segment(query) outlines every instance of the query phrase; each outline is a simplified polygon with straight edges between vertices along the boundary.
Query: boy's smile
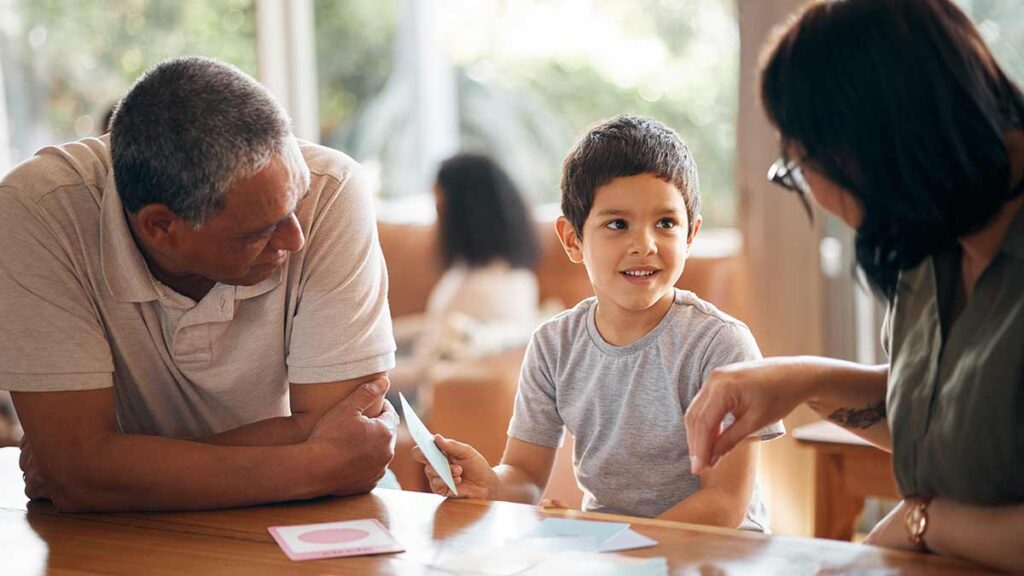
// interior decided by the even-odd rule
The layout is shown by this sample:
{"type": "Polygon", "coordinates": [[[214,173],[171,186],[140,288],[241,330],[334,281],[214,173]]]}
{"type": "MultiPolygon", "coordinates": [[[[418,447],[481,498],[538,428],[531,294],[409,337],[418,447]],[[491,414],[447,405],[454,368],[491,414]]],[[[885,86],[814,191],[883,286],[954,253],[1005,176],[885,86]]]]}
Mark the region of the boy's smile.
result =
{"type": "MultiPolygon", "coordinates": [[[[598,320],[602,335],[613,344],[637,339],[655,326],[668,310],[674,297],[673,287],[682,274],[692,238],[688,238],[688,219],[684,196],[674,185],[653,175],[645,174],[616,178],[596,191],[591,211],[584,223],[582,238],[576,235],[568,221],[559,225],[559,232],[571,260],[584,263],[598,299],[598,320]]],[[[694,235],[699,227],[700,219],[695,220],[694,235]]]]}

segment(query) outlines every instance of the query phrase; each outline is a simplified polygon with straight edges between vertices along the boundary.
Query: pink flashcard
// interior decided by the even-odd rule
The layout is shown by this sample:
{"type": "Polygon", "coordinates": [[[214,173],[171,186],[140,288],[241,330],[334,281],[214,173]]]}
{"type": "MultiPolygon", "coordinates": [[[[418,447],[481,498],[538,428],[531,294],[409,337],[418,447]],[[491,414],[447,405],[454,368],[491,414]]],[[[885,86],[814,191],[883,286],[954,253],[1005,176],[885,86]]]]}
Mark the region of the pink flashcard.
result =
{"type": "Polygon", "coordinates": [[[378,554],[404,551],[404,547],[396,541],[384,525],[375,519],[301,525],[270,527],[269,532],[290,559],[296,561],[323,558],[378,554]]]}

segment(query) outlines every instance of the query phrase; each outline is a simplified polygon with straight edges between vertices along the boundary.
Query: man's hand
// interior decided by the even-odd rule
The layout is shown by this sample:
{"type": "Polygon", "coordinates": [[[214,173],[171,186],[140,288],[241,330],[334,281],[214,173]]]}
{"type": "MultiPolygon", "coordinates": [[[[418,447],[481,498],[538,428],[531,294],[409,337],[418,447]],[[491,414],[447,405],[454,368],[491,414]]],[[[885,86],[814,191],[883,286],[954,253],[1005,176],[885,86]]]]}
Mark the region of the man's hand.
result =
{"type": "Polygon", "coordinates": [[[330,492],[337,495],[364,493],[374,488],[376,484],[384,475],[387,466],[393,458],[399,417],[391,404],[382,399],[390,386],[387,377],[381,377],[362,385],[343,400],[324,414],[311,433],[308,442],[316,447],[331,465],[330,492]]]}
{"type": "Polygon", "coordinates": [[[27,437],[23,437],[21,443],[21,450],[19,464],[23,472],[23,476],[25,483],[25,493],[28,498],[32,500],[50,500],[49,492],[46,486],[46,480],[33,456],[31,446],[28,441],[27,437]]]}
{"type": "Polygon", "coordinates": [[[419,447],[413,447],[413,459],[425,465],[424,471],[428,479],[431,490],[438,495],[455,498],[495,499],[499,478],[482,455],[470,445],[445,438],[440,435],[435,435],[435,445],[447,456],[451,463],[451,473],[458,492],[457,496],[452,494],[445,483],[429,463],[419,447]]]}

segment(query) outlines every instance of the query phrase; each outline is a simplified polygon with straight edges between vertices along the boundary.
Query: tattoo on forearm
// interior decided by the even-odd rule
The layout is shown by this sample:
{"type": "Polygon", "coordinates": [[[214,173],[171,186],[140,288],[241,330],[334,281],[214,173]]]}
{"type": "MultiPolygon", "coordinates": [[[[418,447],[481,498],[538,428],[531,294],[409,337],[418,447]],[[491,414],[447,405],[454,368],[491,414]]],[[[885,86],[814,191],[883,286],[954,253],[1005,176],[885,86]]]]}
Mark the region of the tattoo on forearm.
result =
{"type": "Polygon", "coordinates": [[[884,398],[861,409],[840,408],[828,416],[828,419],[841,425],[848,428],[865,429],[885,419],[886,417],[886,406],[884,398]]]}

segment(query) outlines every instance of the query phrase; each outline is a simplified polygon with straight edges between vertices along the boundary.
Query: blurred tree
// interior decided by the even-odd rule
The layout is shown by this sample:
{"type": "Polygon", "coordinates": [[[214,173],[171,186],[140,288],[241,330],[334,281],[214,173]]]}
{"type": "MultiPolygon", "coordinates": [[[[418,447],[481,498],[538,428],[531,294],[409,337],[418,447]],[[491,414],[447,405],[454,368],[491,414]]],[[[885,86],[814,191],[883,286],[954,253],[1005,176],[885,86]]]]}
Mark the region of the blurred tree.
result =
{"type": "Polygon", "coordinates": [[[112,0],[103,2],[71,0],[5,0],[0,28],[0,55],[3,59],[12,141],[17,149],[15,160],[23,158],[38,146],[103,133],[102,117],[143,71],[163,59],[186,54],[206,55],[228,62],[255,76],[256,70],[255,14],[252,0],[112,0]]]}

